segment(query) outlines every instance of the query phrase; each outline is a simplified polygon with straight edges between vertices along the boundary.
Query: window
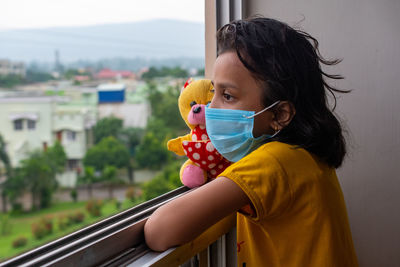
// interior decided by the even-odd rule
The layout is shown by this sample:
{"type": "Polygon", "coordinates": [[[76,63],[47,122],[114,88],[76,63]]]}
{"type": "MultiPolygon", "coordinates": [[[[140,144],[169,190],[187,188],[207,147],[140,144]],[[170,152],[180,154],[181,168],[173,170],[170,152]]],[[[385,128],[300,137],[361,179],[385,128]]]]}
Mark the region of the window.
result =
{"type": "MultiPolygon", "coordinates": [[[[170,134],[157,129],[178,127],[188,131],[176,104],[180,89],[189,76],[204,74],[204,1],[186,0],[166,1],[158,0],[138,1],[114,0],[114,5],[110,6],[107,0],[98,0],[95,5],[89,0],[71,0],[62,7],[40,0],[36,1],[34,5],[22,0],[8,0],[6,4],[10,29],[26,27],[28,32],[7,33],[0,28],[1,49],[0,58],[6,58],[13,62],[23,61],[22,69],[26,72],[26,80],[32,84],[17,84],[21,90],[14,97],[19,101],[12,104],[6,112],[13,113],[18,106],[18,117],[7,119],[8,127],[0,127],[0,133],[9,141],[10,149],[19,150],[29,161],[31,152],[35,151],[34,165],[40,167],[57,167],[59,155],[63,166],[49,178],[49,184],[39,183],[45,193],[31,198],[25,187],[21,189],[21,197],[15,200],[33,223],[39,223],[44,215],[52,215],[53,231],[42,238],[35,238],[30,224],[17,225],[13,214],[9,219],[15,226],[6,246],[11,248],[13,240],[23,235],[28,241],[25,247],[17,249],[0,250],[0,262],[65,234],[87,226],[149,200],[180,186],[179,173],[180,162],[165,166],[170,152],[165,149],[164,140],[170,134]],[[103,84],[125,84],[123,102],[99,104],[97,86],[103,84]],[[92,215],[85,206],[92,197],[101,200],[102,214],[92,215]],[[78,212],[84,213],[83,221],[65,225],[62,215],[71,216],[78,212]],[[148,94],[154,85],[147,80],[153,80],[156,91],[152,108],[149,103],[148,94]],[[147,132],[146,125],[152,113],[157,115],[151,132],[147,132]],[[1,128],[11,128],[11,132],[28,130],[36,134],[10,134],[1,128]],[[57,199],[46,208],[41,207],[45,197],[57,199]],[[31,10],[28,16],[17,16],[23,8],[31,10]],[[114,119],[100,126],[100,120],[110,117],[114,119]],[[48,17],[58,20],[41,25],[48,17]],[[42,209],[40,213],[30,212],[31,208],[42,209]],[[132,168],[131,163],[140,162],[141,166],[132,168]],[[74,14],[74,20],[61,14],[74,14]],[[52,212],[58,209],[62,211],[53,216],[52,212]],[[19,25],[12,25],[13,16],[19,25]],[[40,22],[33,17],[44,17],[40,22]],[[39,96],[31,93],[43,91],[39,96]],[[121,118],[123,122],[117,122],[114,118],[121,118]],[[91,10],[91,15],[87,16],[87,10],[91,10]],[[18,41],[13,37],[18,34],[18,41]],[[55,14],[49,17],[44,14],[55,14]],[[145,73],[149,78],[142,77],[145,73]],[[58,188],[52,185],[58,183],[58,188]]],[[[110,89],[106,92],[112,98],[122,92],[110,89]]],[[[21,171],[21,180],[28,179],[27,172],[21,171]]],[[[86,243],[85,238],[78,233],[76,237],[86,243]]],[[[39,253],[30,258],[40,261],[39,253]]],[[[19,163],[20,158],[12,158],[12,162],[19,163]]],[[[12,204],[7,211],[19,206],[12,204]]],[[[15,153],[11,150],[10,155],[14,157],[15,153]]],[[[2,103],[0,115],[4,111],[2,103]]]]}
{"type": "Polygon", "coordinates": [[[75,141],[76,139],[76,132],[68,130],[66,132],[66,139],[69,141],[75,141]]]}
{"type": "Polygon", "coordinates": [[[67,162],[67,171],[71,171],[76,170],[79,166],[79,160],[73,159],[68,159],[67,162]]]}
{"type": "Polygon", "coordinates": [[[36,127],[36,121],[32,120],[27,120],[27,126],[28,130],[34,130],[36,127]]]}
{"type": "Polygon", "coordinates": [[[18,119],[13,121],[14,126],[14,130],[17,131],[22,131],[23,129],[23,121],[22,119],[18,119]]]}

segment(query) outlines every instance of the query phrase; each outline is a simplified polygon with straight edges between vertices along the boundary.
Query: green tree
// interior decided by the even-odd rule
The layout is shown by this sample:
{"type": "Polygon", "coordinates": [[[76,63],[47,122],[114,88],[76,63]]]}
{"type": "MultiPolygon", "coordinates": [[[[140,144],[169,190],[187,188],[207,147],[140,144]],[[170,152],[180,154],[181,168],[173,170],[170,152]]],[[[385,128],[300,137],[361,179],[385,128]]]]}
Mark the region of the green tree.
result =
{"type": "Polygon", "coordinates": [[[8,197],[13,205],[16,204],[17,197],[26,190],[30,191],[32,199],[32,208],[34,209],[48,207],[51,203],[53,193],[57,187],[56,174],[63,172],[66,161],[66,155],[62,146],[57,141],[53,146],[49,147],[47,151],[35,151],[26,159],[21,161],[20,166],[16,168],[11,178],[7,180],[6,186],[8,197]]]}
{"type": "MultiPolygon", "coordinates": [[[[179,109],[178,103],[178,99],[180,92],[180,88],[171,86],[167,88],[166,92],[160,92],[156,85],[150,81],[148,84],[148,100],[151,106],[152,115],[151,116],[150,121],[156,121],[158,129],[148,129],[154,131],[155,130],[162,133],[171,133],[172,136],[175,136],[189,130],[181,116],[179,109]]],[[[151,123],[147,128],[152,127],[151,123]]]]}
{"type": "Polygon", "coordinates": [[[142,186],[143,197],[145,201],[152,199],[172,190],[172,188],[168,182],[168,181],[164,179],[165,178],[159,175],[158,175],[148,182],[144,183],[142,186]]]}
{"type": "Polygon", "coordinates": [[[145,200],[149,200],[159,196],[167,192],[182,186],[179,175],[180,168],[182,163],[181,161],[176,161],[166,166],[161,173],[156,176],[150,181],[142,185],[143,196],[145,200]]]}
{"type": "Polygon", "coordinates": [[[27,70],[25,79],[27,83],[42,82],[48,81],[53,79],[53,77],[50,73],[34,71],[32,70],[27,70]]]}
{"type": "Polygon", "coordinates": [[[95,171],[94,167],[90,166],[85,166],[83,175],[78,177],[78,184],[81,184],[86,185],[87,190],[89,198],[90,199],[94,198],[93,197],[93,194],[92,185],[98,180],[95,175],[95,171]]]}
{"type": "Polygon", "coordinates": [[[31,192],[32,200],[32,208],[34,209],[46,207],[50,205],[51,201],[52,194],[57,187],[57,183],[55,177],[55,173],[48,163],[48,157],[41,151],[37,151],[32,153],[29,158],[22,161],[21,163],[20,174],[23,178],[24,183],[27,184],[27,189],[31,192]]]}
{"type": "MultiPolygon", "coordinates": [[[[2,205],[2,210],[3,212],[7,212],[7,188],[8,180],[11,178],[12,174],[12,169],[10,160],[8,154],[6,150],[6,144],[1,134],[0,137],[0,162],[2,162],[4,166],[5,171],[6,181],[1,184],[1,194],[3,206],[2,205]]],[[[0,174],[2,174],[1,170],[0,169],[0,174]]]]}
{"type": "Polygon", "coordinates": [[[66,72],[65,70],[64,77],[69,80],[73,78],[75,78],[73,77],[80,74],[80,72],[76,69],[68,69],[66,72]]]}
{"type": "Polygon", "coordinates": [[[107,184],[108,188],[109,195],[109,199],[113,199],[113,191],[114,185],[115,185],[121,182],[121,180],[117,178],[116,173],[117,175],[117,169],[116,167],[107,165],[108,166],[105,166],[102,172],[102,177],[105,183],[107,184]]]}
{"type": "Polygon", "coordinates": [[[83,162],[85,166],[90,166],[94,167],[98,171],[102,171],[105,165],[114,166],[117,168],[121,168],[128,167],[129,163],[129,153],[126,147],[119,141],[113,136],[109,136],[104,138],[97,144],[92,147],[86,152],[83,162]]]}
{"type": "Polygon", "coordinates": [[[171,68],[167,67],[163,67],[160,69],[154,67],[150,67],[148,71],[142,75],[142,78],[146,80],[152,79],[158,77],[166,77],[168,76],[178,78],[183,78],[188,77],[188,71],[179,67],[173,67],[171,68]]]}
{"type": "Polygon", "coordinates": [[[183,186],[183,185],[180,179],[180,171],[181,167],[184,162],[185,161],[179,160],[177,160],[172,162],[165,167],[163,171],[164,178],[167,180],[170,185],[171,188],[174,189],[183,186]]]}
{"type": "Polygon", "coordinates": [[[123,120],[113,117],[105,117],[107,118],[100,119],[96,124],[93,129],[94,133],[95,144],[99,143],[103,138],[107,137],[112,136],[116,138],[120,132],[123,126],[123,120]]]}
{"type": "Polygon", "coordinates": [[[158,89],[156,83],[152,81],[148,81],[146,85],[147,85],[147,93],[148,91],[147,99],[149,102],[151,107],[152,115],[154,115],[154,113],[156,110],[157,105],[161,102],[163,95],[158,89]]]}
{"type": "Polygon", "coordinates": [[[178,78],[185,78],[189,76],[188,71],[179,67],[177,67],[169,69],[169,71],[168,75],[171,76],[178,78]]]}
{"type": "Polygon", "coordinates": [[[156,77],[160,77],[158,76],[160,75],[158,70],[154,67],[150,67],[148,71],[145,73],[143,73],[142,78],[145,79],[152,79],[156,77]]]}
{"type": "Polygon", "coordinates": [[[15,170],[14,168],[12,175],[8,177],[7,178],[3,185],[3,193],[5,193],[5,196],[8,200],[14,209],[19,205],[17,202],[18,197],[25,191],[28,185],[28,181],[21,175],[21,168],[16,168],[15,170]]]}
{"type": "Polygon", "coordinates": [[[144,129],[140,128],[133,127],[130,127],[126,128],[122,128],[118,136],[118,140],[120,140],[128,149],[130,155],[134,157],[136,145],[140,144],[140,143],[144,133],[144,129]]]}
{"type": "Polygon", "coordinates": [[[153,134],[153,132],[148,131],[145,135],[141,144],[137,148],[136,157],[136,161],[141,168],[147,168],[155,170],[159,169],[166,163],[169,158],[169,154],[167,150],[165,142],[163,142],[153,134]]]}
{"type": "Polygon", "coordinates": [[[178,106],[179,88],[175,87],[168,87],[166,91],[162,92],[159,90],[154,82],[148,82],[148,100],[151,106],[152,114],[148,121],[145,134],[141,142],[138,146],[136,152],[135,159],[140,168],[159,169],[168,162],[172,155],[167,151],[166,144],[167,140],[188,132],[188,128],[181,117],[178,106]]]}
{"type": "Polygon", "coordinates": [[[130,127],[126,128],[123,128],[120,133],[118,137],[118,138],[127,148],[129,152],[130,158],[130,162],[128,165],[128,175],[130,183],[134,183],[134,176],[135,160],[134,162],[136,148],[140,143],[144,133],[144,130],[140,128],[130,127]]]}
{"type": "Polygon", "coordinates": [[[56,141],[53,146],[50,147],[43,153],[48,167],[50,168],[50,176],[48,177],[49,185],[47,186],[43,186],[41,190],[40,197],[40,208],[48,207],[51,203],[53,193],[57,187],[56,174],[64,173],[67,160],[67,156],[63,147],[59,141],[56,141]]]}
{"type": "Polygon", "coordinates": [[[9,75],[0,75],[0,87],[11,88],[15,87],[17,85],[25,83],[21,75],[11,74],[9,75]]]}
{"type": "Polygon", "coordinates": [[[70,195],[73,201],[74,202],[76,203],[78,199],[78,192],[76,188],[74,188],[70,191],[70,195]]]}
{"type": "Polygon", "coordinates": [[[65,171],[65,167],[67,160],[67,156],[63,147],[60,143],[59,141],[56,141],[53,146],[49,147],[45,153],[46,158],[47,156],[47,161],[54,174],[61,173],[65,171]]]}

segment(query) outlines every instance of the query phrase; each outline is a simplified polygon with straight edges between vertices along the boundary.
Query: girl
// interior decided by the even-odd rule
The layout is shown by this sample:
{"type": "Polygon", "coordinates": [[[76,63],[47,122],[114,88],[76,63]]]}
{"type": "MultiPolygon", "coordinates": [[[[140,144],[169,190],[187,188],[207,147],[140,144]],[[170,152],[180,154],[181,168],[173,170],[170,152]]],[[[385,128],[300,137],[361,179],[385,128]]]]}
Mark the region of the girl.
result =
{"type": "Polygon", "coordinates": [[[237,241],[240,246],[238,253],[238,266],[357,266],[345,204],[335,171],[342,163],[346,151],[340,123],[328,107],[327,91],[335,97],[334,92],[345,92],[329,86],[323,77],[338,79],[343,77],[325,74],[319,64],[332,65],[338,62],[325,60],[320,56],[316,39],[303,31],[295,30],[282,22],[265,18],[254,19],[235,21],[222,27],[217,33],[218,53],[213,72],[214,97],[206,112],[206,127],[213,145],[226,158],[234,162],[218,178],[194,191],[159,208],[148,220],[145,226],[145,239],[150,248],[161,251],[173,246],[186,243],[229,214],[237,211],[237,241]]]}

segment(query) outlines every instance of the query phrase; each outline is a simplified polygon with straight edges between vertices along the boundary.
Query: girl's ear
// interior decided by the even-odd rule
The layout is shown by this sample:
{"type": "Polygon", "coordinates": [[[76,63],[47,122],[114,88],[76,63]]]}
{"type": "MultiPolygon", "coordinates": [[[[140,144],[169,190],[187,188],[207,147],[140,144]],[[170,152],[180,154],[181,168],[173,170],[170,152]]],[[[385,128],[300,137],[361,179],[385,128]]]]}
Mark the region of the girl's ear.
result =
{"type": "Polygon", "coordinates": [[[282,101],[273,109],[274,115],[274,119],[272,123],[272,128],[276,131],[281,130],[287,126],[291,121],[295,115],[296,111],[294,106],[291,102],[287,101],[282,101]]]}

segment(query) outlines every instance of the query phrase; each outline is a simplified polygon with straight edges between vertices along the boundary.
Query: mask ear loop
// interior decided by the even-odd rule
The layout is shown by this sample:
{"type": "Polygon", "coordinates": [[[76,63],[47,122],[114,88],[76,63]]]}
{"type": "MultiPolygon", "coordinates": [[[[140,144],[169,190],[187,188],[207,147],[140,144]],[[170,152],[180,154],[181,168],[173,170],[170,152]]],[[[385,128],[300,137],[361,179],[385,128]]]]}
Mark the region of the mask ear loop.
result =
{"type": "MultiPolygon", "coordinates": [[[[256,116],[269,109],[270,109],[280,103],[280,101],[277,101],[275,102],[269,106],[258,112],[250,116],[247,116],[243,115],[244,118],[250,119],[256,116]]],[[[275,135],[278,133],[274,134],[275,135]]]]}
{"type": "Polygon", "coordinates": [[[272,138],[279,134],[279,132],[282,130],[277,130],[277,132],[276,130],[274,134],[269,137],[272,138]]]}

